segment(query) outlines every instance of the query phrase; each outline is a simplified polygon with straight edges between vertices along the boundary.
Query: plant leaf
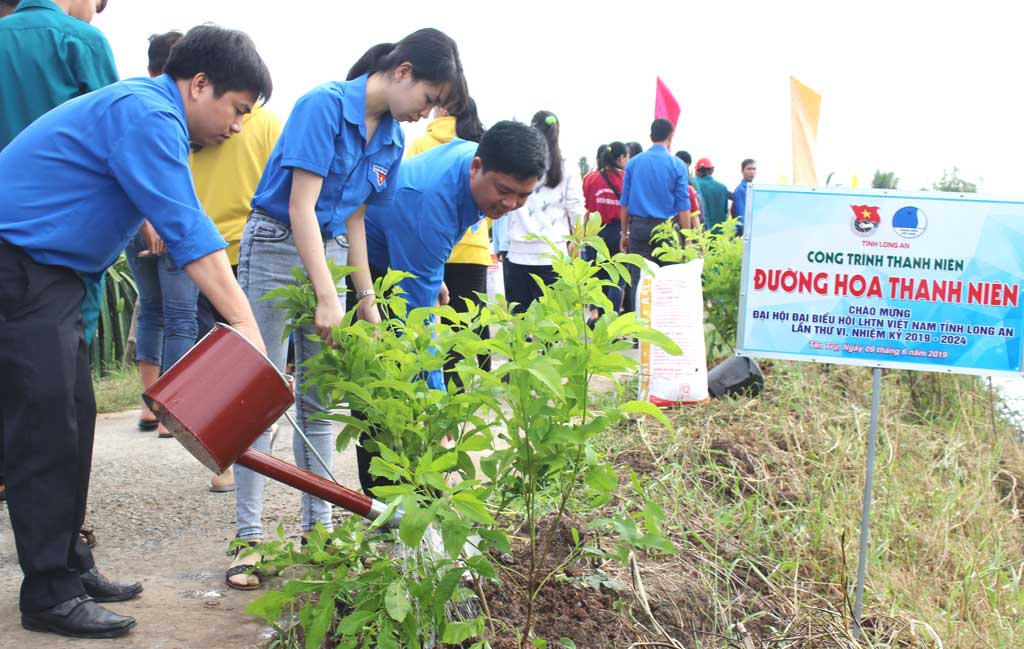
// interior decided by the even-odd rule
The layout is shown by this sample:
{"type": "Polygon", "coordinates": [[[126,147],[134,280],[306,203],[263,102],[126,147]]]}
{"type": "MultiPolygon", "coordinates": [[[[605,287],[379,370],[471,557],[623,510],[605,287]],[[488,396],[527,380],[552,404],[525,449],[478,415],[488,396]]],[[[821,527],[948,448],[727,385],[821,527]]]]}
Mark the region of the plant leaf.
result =
{"type": "Polygon", "coordinates": [[[245,612],[250,615],[262,618],[269,623],[272,623],[280,618],[284,606],[294,601],[295,596],[278,591],[271,591],[251,602],[245,607],[245,612]]]}
{"type": "Polygon", "coordinates": [[[445,550],[450,557],[458,557],[461,553],[468,537],[470,533],[471,527],[469,523],[455,516],[450,515],[443,520],[441,525],[442,531],[442,536],[445,550]]]}
{"type": "Polygon", "coordinates": [[[487,432],[482,432],[468,437],[459,442],[456,448],[460,451],[470,452],[488,450],[492,444],[491,435],[487,432]]]}
{"type": "Polygon", "coordinates": [[[388,587],[385,594],[385,604],[388,614],[397,622],[402,622],[408,614],[411,609],[410,595],[405,587],[403,580],[399,579],[391,583],[388,587]]]}
{"type": "Polygon", "coordinates": [[[366,623],[375,617],[377,613],[371,610],[357,610],[347,616],[341,620],[338,626],[338,633],[342,635],[355,635],[361,632],[366,623]]]}
{"type": "Polygon", "coordinates": [[[429,509],[417,508],[413,509],[406,509],[401,520],[399,528],[399,536],[403,543],[414,549],[421,541],[427,527],[432,522],[433,516],[429,509]]]}
{"type": "Polygon", "coordinates": [[[588,473],[586,478],[586,482],[594,491],[605,493],[614,491],[618,485],[618,476],[612,467],[608,463],[603,463],[592,467],[588,473]]]}
{"type": "Polygon", "coordinates": [[[473,495],[465,492],[455,494],[452,498],[452,504],[454,508],[464,515],[477,522],[490,525],[496,522],[487,510],[482,502],[473,495]]]}
{"type": "Polygon", "coordinates": [[[646,414],[655,418],[668,428],[672,430],[672,424],[664,413],[658,407],[651,403],[646,401],[633,400],[624,403],[620,406],[620,410],[625,413],[646,414]]]}
{"type": "Polygon", "coordinates": [[[472,637],[479,636],[482,623],[480,618],[468,621],[456,622],[448,622],[443,633],[442,642],[448,644],[459,644],[472,637]]]}

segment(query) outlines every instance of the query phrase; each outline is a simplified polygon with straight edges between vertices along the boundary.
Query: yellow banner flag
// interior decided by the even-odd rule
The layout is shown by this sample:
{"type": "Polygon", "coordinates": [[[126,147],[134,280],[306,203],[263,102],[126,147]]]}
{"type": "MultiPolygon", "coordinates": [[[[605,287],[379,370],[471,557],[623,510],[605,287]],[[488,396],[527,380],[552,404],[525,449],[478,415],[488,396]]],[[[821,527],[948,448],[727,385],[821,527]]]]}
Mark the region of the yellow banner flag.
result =
{"type": "Polygon", "coordinates": [[[813,155],[813,151],[815,144],[820,110],[821,96],[809,87],[790,76],[791,95],[793,183],[797,185],[816,185],[817,181],[813,155]]]}

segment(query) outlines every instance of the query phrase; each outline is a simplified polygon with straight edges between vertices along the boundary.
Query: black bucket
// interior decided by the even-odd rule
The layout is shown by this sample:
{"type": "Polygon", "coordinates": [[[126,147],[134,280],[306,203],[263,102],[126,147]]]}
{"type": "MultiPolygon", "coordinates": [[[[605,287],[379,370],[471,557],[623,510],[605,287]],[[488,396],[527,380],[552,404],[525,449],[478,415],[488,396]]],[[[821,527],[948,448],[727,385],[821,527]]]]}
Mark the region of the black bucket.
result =
{"type": "Polygon", "coordinates": [[[732,356],[709,371],[708,376],[708,385],[710,396],[716,398],[732,395],[739,395],[756,396],[763,390],[764,378],[756,362],[752,358],[737,356],[732,356]]]}

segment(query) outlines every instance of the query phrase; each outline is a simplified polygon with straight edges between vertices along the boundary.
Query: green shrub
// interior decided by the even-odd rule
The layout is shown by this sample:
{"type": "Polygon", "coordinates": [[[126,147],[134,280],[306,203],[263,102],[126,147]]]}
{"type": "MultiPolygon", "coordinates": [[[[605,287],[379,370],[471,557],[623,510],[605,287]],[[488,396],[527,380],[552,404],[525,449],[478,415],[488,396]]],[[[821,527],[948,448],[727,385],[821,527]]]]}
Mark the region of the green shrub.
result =
{"type": "MultiPolygon", "coordinates": [[[[527,611],[525,628],[515,630],[522,644],[534,641],[533,606],[541,590],[558,571],[537,561],[544,534],[555,534],[571,502],[575,513],[612,512],[593,524],[618,538],[618,546],[604,555],[625,560],[631,547],[669,553],[674,549],[660,532],[661,508],[647,501],[611,508],[619,485],[614,468],[596,451],[597,436],[634,413],[647,413],[668,422],[653,404],[594,398],[592,380],[635,368],[637,362],[627,354],[633,338],[649,341],[677,354],[674,343],[637,320],[635,314],[618,315],[609,307],[591,331],[586,324],[590,303],[606,303],[602,289],[628,272],[623,264],[637,261],[636,256],[610,255],[598,236],[599,218],[576,230],[575,246],[592,245],[599,259],[591,264],[551,246],[557,280],[523,313],[514,313],[503,297],[460,314],[450,307],[407,310],[398,282],[408,275],[392,271],[375,283],[383,323],[358,322],[350,311],[333,333],[333,345],[307,363],[306,373],[333,418],[347,423],[337,442],[341,447],[364,435],[363,445],[376,453],[369,472],[392,483],[374,490],[390,507],[373,525],[380,526],[402,508],[397,537],[407,548],[421,548],[426,536],[438,531],[443,552],[403,551],[401,560],[381,553],[368,565],[352,561],[353,529],[345,525],[327,539],[325,553],[346,557],[331,576],[324,571],[325,554],[309,549],[286,549],[270,556],[277,565],[304,567],[304,577],[255,602],[248,610],[273,622],[284,604],[296,605],[308,647],[316,647],[332,627],[341,646],[417,646],[439,637],[448,644],[482,636],[488,608],[480,580],[510,580],[521,594],[527,611]],[[491,561],[490,551],[506,554],[511,548],[510,533],[519,527],[527,530],[530,564],[511,568],[491,561]],[[440,371],[451,355],[461,358],[455,366],[465,388],[429,389],[428,375],[440,371]],[[503,355],[508,361],[487,373],[477,366],[477,355],[503,355]],[[450,610],[478,597],[483,610],[453,620],[450,610]],[[539,533],[539,517],[553,512],[555,519],[539,533]],[[343,406],[365,414],[365,419],[335,412],[343,406]],[[475,592],[459,586],[464,574],[472,576],[475,592]],[[298,594],[312,590],[317,595],[300,605],[298,594]],[[481,327],[493,327],[491,339],[479,337],[481,327]],[[342,620],[328,624],[338,610],[346,613],[342,620]],[[472,454],[481,454],[479,473],[472,454]],[[602,268],[612,279],[597,277],[602,268]]],[[[316,302],[308,280],[296,269],[298,284],[271,292],[266,299],[279,299],[297,326],[311,322],[316,302]]],[[[568,560],[601,551],[583,546],[578,529],[572,531],[576,544],[568,560]]],[[[337,279],[352,269],[333,267],[337,279]]]]}
{"type": "Polygon", "coordinates": [[[739,310],[739,296],[742,268],[743,240],[733,234],[738,223],[734,216],[730,218],[713,231],[679,230],[673,219],[654,229],[651,240],[661,243],[653,252],[658,259],[669,262],[687,262],[700,257],[704,259],[702,279],[706,322],[712,326],[712,336],[708,342],[710,360],[735,352],[739,310]],[[686,237],[688,244],[683,248],[679,234],[686,237]]]}
{"type": "Polygon", "coordinates": [[[119,369],[130,360],[126,358],[129,347],[129,332],[133,315],[135,302],[138,294],[135,282],[131,274],[123,253],[106,272],[104,292],[100,307],[99,322],[94,340],[90,344],[91,365],[95,375],[102,376],[119,369]]]}

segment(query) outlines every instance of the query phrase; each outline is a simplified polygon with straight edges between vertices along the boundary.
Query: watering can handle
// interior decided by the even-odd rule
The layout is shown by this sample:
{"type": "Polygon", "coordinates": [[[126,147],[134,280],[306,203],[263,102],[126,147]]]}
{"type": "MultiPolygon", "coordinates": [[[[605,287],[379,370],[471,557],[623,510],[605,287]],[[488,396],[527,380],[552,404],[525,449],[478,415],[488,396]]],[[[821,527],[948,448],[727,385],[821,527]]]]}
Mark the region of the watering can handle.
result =
{"type": "MultiPolygon", "coordinates": [[[[386,505],[376,500],[262,452],[248,449],[237,459],[236,463],[249,469],[339,506],[351,512],[372,520],[376,518],[386,509],[386,505]]],[[[401,515],[397,514],[395,518],[388,522],[388,526],[397,526],[401,515]]]]}

